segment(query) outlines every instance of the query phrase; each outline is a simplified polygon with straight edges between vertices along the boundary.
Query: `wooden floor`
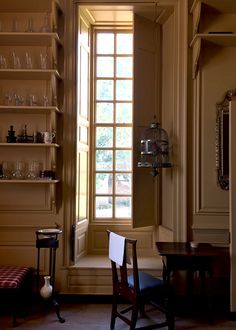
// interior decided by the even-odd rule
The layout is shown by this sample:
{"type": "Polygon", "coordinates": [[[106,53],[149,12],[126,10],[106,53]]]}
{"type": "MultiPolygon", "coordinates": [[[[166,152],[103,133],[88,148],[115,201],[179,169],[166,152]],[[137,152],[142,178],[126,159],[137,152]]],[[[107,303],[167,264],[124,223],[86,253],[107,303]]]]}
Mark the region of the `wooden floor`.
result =
{"type": "MultiPolygon", "coordinates": [[[[13,329],[21,330],[25,329],[40,330],[64,329],[73,330],[109,330],[111,306],[111,303],[77,303],[60,302],[60,313],[63,318],[65,318],[65,323],[61,323],[59,322],[53,306],[52,305],[46,308],[45,304],[36,304],[32,307],[28,316],[23,318],[18,317],[18,326],[13,329]]],[[[230,320],[225,313],[216,313],[213,324],[209,324],[206,317],[197,311],[190,317],[186,314],[176,316],[176,330],[208,330],[212,329],[217,330],[236,330],[236,321],[230,320]]],[[[12,329],[12,319],[10,313],[5,311],[4,313],[0,311],[0,329],[5,330],[12,329]]],[[[150,313],[150,318],[146,319],[139,319],[137,326],[142,326],[147,324],[157,318],[161,321],[164,317],[156,312],[150,313]]],[[[129,330],[128,326],[118,319],[117,318],[115,330],[129,330]]],[[[167,330],[166,327],[161,329],[167,330]]]]}

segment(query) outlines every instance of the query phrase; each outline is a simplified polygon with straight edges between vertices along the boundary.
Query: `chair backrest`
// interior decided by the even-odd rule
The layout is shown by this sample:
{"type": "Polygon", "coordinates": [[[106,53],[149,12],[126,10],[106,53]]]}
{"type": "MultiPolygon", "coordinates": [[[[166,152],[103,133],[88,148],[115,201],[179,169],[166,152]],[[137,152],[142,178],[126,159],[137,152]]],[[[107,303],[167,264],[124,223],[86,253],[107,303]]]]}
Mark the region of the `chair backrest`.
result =
{"type": "Polygon", "coordinates": [[[137,240],[124,237],[107,230],[108,235],[109,239],[109,257],[111,261],[112,271],[113,290],[114,290],[123,296],[131,300],[139,293],[139,282],[138,269],[137,254],[136,250],[137,240]],[[117,249],[117,253],[123,252],[123,259],[122,263],[118,264],[115,259],[114,255],[111,255],[111,250],[117,249]],[[122,248],[123,251],[121,251],[119,246],[113,246],[112,240],[115,234],[115,237],[124,241],[122,248]],[[132,275],[133,279],[132,287],[129,286],[128,281],[128,276],[132,275]]]}

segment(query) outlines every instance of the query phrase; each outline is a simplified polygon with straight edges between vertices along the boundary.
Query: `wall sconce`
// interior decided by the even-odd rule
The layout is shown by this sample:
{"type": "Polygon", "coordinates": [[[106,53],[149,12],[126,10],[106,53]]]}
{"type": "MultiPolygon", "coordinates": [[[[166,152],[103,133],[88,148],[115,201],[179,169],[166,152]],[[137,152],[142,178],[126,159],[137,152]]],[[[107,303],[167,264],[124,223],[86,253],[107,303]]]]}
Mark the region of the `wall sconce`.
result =
{"type": "Polygon", "coordinates": [[[162,128],[158,122],[152,122],[150,126],[143,131],[141,137],[141,145],[140,156],[141,158],[139,163],[138,161],[138,167],[152,167],[150,174],[154,177],[159,174],[158,169],[163,168],[171,167],[172,165],[169,158],[169,141],[167,132],[162,128]]]}

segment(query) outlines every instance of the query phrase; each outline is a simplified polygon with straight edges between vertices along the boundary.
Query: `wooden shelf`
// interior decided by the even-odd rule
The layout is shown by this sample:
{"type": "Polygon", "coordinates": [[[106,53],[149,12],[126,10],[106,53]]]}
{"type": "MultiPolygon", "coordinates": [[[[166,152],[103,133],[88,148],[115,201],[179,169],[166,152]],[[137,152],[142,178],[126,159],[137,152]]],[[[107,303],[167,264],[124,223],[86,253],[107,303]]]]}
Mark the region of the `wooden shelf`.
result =
{"type": "Polygon", "coordinates": [[[0,143],[0,147],[30,147],[39,148],[37,147],[53,148],[51,147],[55,148],[59,148],[60,146],[59,144],[53,143],[47,143],[49,144],[45,143],[0,143]]]}
{"type": "Polygon", "coordinates": [[[60,113],[58,114],[63,113],[55,106],[46,106],[48,107],[40,106],[8,106],[0,105],[0,113],[18,113],[23,114],[21,113],[30,114],[44,114],[53,112],[60,113]]]}
{"type": "MultiPolygon", "coordinates": [[[[12,1],[6,0],[1,0],[0,3],[0,11],[3,12],[17,13],[26,12],[26,13],[31,12],[50,12],[51,8],[51,1],[49,0],[31,1],[30,5],[28,0],[10,0],[12,1]]],[[[59,7],[59,2],[56,0],[53,1],[58,4],[59,7]]]]}
{"type": "Polygon", "coordinates": [[[230,34],[218,33],[214,34],[208,33],[202,33],[200,34],[196,34],[193,39],[190,45],[190,48],[191,46],[193,50],[192,67],[192,75],[193,79],[195,79],[197,72],[199,60],[201,54],[202,46],[202,42],[209,42],[217,46],[224,47],[236,47],[236,34],[230,34]]]}
{"type": "Polygon", "coordinates": [[[12,183],[29,184],[55,184],[59,182],[59,180],[40,179],[32,180],[13,180],[15,179],[10,180],[0,179],[0,184],[3,183],[12,183]]]}
{"type": "Polygon", "coordinates": [[[201,39],[215,44],[219,46],[232,47],[236,46],[236,34],[234,33],[203,33],[199,34],[196,34],[193,39],[190,45],[192,48],[196,42],[196,40],[200,38],[201,39]]]}
{"type": "Polygon", "coordinates": [[[49,80],[54,76],[58,78],[59,79],[61,78],[59,73],[57,70],[53,69],[44,70],[40,69],[0,69],[0,79],[3,80],[3,79],[8,80],[49,80]]]}
{"type": "Polygon", "coordinates": [[[52,45],[52,41],[55,40],[58,44],[62,45],[62,43],[57,33],[52,32],[47,33],[25,32],[0,32],[0,42],[1,46],[7,46],[12,45],[17,46],[21,46],[25,45],[30,46],[50,46],[52,45]]]}
{"type": "Polygon", "coordinates": [[[232,13],[230,14],[236,13],[236,4],[235,0],[194,0],[193,4],[190,11],[192,13],[197,5],[198,5],[198,3],[204,4],[210,7],[209,10],[213,9],[211,10],[217,11],[220,13],[232,13]]]}

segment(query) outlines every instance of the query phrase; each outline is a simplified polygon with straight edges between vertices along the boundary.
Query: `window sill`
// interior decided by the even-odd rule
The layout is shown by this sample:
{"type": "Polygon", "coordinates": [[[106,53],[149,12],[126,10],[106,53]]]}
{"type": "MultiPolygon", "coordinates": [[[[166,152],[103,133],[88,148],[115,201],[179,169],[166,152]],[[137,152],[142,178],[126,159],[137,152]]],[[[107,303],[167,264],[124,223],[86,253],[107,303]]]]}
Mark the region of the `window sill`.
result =
{"type": "MultiPolygon", "coordinates": [[[[111,267],[110,261],[108,257],[104,255],[87,255],[79,260],[76,264],[71,267],[72,268],[95,268],[106,269],[110,269],[111,267]]],[[[139,269],[143,270],[145,269],[158,270],[162,270],[163,264],[162,266],[162,261],[161,257],[157,255],[158,256],[148,257],[139,257],[138,259],[139,269]]]]}

